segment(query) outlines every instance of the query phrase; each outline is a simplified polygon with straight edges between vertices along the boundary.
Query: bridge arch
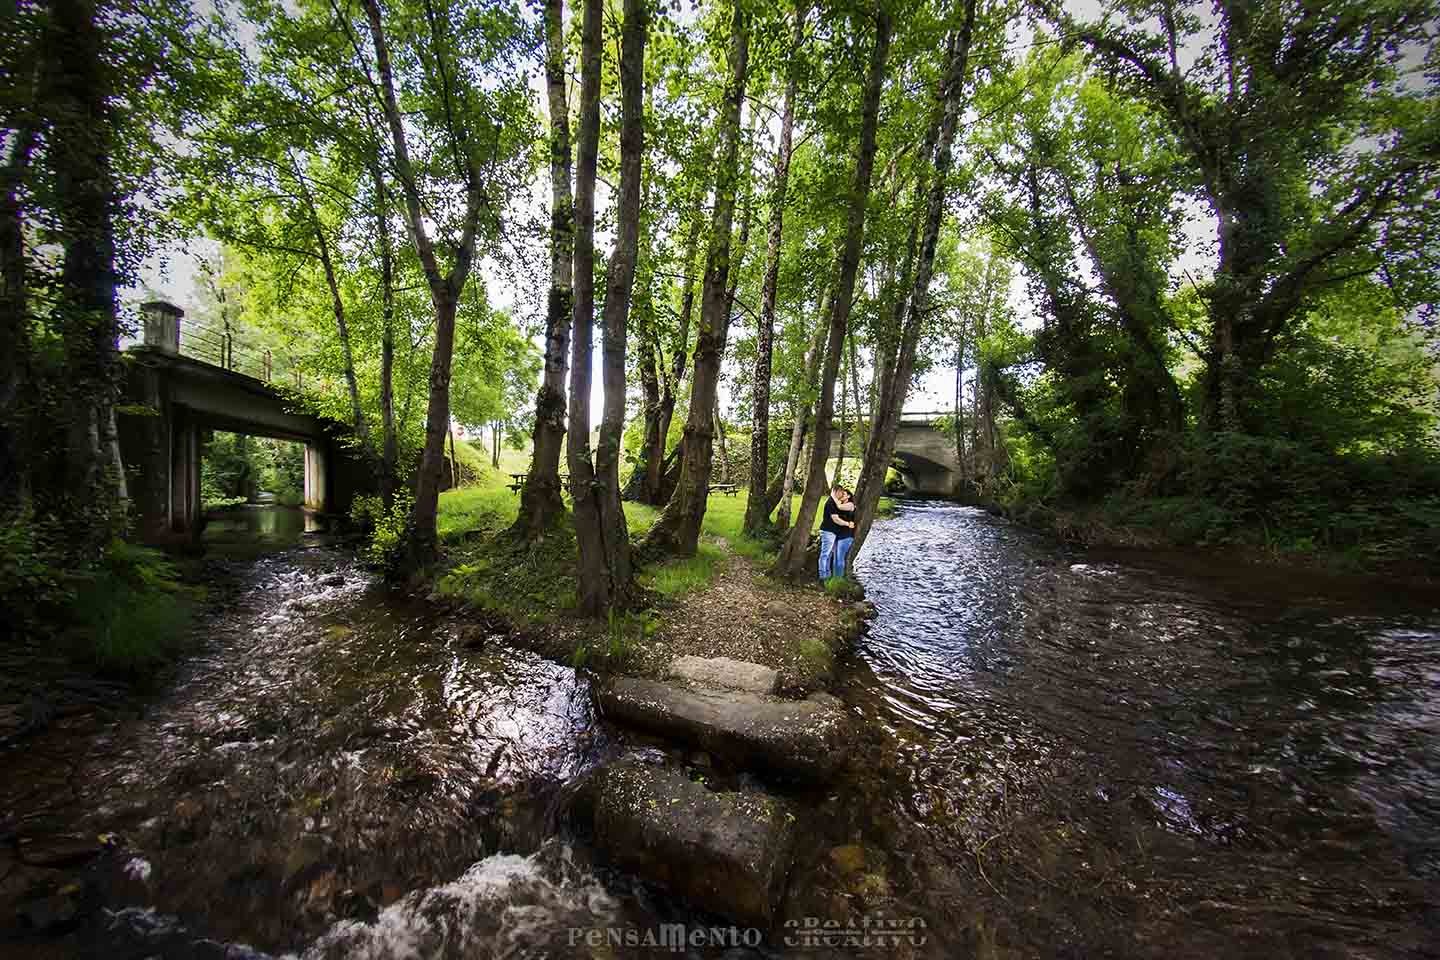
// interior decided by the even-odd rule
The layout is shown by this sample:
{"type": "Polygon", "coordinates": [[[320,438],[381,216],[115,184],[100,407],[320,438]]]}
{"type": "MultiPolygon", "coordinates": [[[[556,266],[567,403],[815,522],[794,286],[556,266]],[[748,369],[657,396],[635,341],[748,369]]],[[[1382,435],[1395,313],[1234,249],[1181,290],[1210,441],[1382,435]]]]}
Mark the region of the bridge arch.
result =
{"type": "Polygon", "coordinates": [[[313,511],[347,512],[355,495],[373,488],[371,473],[345,442],[345,427],[295,410],[285,397],[268,382],[179,353],[181,310],[166,303],[147,304],[144,342],[127,349],[126,404],[119,409],[119,440],[130,492],[138,513],[142,536],[154,543],[198,537],[201,516],[200,477],[203,436],[212,429],[305,443],[305,507],[313,511]]]}

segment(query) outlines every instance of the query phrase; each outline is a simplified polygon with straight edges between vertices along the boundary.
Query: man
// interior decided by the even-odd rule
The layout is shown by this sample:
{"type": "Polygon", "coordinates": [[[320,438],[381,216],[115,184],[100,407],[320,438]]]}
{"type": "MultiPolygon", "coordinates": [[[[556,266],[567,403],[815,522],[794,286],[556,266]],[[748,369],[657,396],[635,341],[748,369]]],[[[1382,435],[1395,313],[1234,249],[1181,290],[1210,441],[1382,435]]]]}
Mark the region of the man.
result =
{"type": "MultiPolygon", "coordinates": [[[[838,571],[834,570],[837,544],[842,536],[853,538],[854,523],[848,517],[852,515],[855,507],[847,498],[845,488],[837,484],[832,487],[823,509],[820,533],[819,574],[822,582],[834,575],[843,575],[844,554],[840,554],[840,567],[838,571]]],[[[843,548],[848,552],[849,542],[843,548]]]]}

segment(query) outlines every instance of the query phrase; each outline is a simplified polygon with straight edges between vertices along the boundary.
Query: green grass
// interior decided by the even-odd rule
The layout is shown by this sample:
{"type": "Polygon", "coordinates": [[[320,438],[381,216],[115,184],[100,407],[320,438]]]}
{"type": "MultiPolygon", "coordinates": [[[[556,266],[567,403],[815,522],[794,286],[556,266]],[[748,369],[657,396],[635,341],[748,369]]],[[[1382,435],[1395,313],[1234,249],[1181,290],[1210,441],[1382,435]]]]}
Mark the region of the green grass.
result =
{"type": "MultiPolygon", "coordinates": [[[[505,450],[500,470],[493,469],[487,460],[476,465],[471,484],[441,493],[437,526],[440,540],[448,552],[447,569],[436,584],[440,593],[461,598],[520,622],[545,623],[575,604],[574,531],[569,518],[538,544],[515,543],[506,533],[518,510],[519,494],[508,487],[512,474],[528,470],[529,452],[505,450]]],[[[680,597],[708,586],[724,563],[726,550],[763,565],[772,561],[780,544],[773,538],[754,539],[743,533],[748,490],[734,497],[718,495],[709,498],[696,557],[672,559],[643,569],[639,577],[640,585],[665,597],[680,597]]],[[[631,539],[642,538],[660,516],[660,509],[628,502],[623,506],[631,539]]],[[[885,517],[891,510],[892,500],[883,497],[878,514],[885,517]]],[[[811,528],[817,531],[822,519],[817,509],[811,528]]],[[[799,495],[792,498],[792,511],[799,508],[799,495]]]]}
{"type": "Polygon", "coordinates": [[[437,530],[442,543],[453,542],[466,537],[497,532],[514,521],[518,508],[518,495],[487,476],[476,484],[443,492],[440,496],[437,530]]]}
{"type": "Polygon", "coordinates": [[[679,558],[652,566],[642,571],[638,579],[642,586],[667,597],[679,597],[704,588],[713,580],[719,567],[724,561],[724,553],[718,546],[703,541],[698,545],[696,557],[679,558]]]}

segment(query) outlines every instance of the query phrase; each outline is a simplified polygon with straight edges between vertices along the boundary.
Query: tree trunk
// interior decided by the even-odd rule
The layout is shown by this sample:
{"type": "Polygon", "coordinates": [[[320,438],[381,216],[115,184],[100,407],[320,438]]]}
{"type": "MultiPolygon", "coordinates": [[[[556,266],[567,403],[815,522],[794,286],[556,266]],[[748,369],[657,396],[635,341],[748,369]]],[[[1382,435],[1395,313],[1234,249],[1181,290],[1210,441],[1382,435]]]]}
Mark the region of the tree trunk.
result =
{"type": "MultiPolygon", "coordinates": [[[[796,407],[783,478],[778,498],[777,529],[784,530],[790,526],[795,473],[801,461],[801,455],[809,430],[811,415],[811,403],[806,399],[796,407]]],[[[826,325],[817,323],[811,343],[806,355],[804,374],[804,388],[807,392],[815,387],[819,372],[822,345],[825,339],[826,325]]]]}
{"type": "Polygon", "coordinates": [[[569,414],[569,436],[567,446],[578,557],[579,609],[592,613],[605,609],[609,603],[609,572],[606,567],[599,490],[590,448],[590,397],[592,373],[594,311],[594,217],[600,119],[599,109],[603,3],[599,0],[584,0],[581,34],[581,93],[576,151],[574,293],[569,414]]]}
{"type": "Polygon", "coordinates": [[[502,421],[494,421],[492,429],[492,469],[498,470],[500,466],[500,458],[502,438],[502,421]]]}
{"type": "Polygon", "coordinates": [[[884,479],[893,455],[896,432],[908,393],[920,333],[930,308],[929,292],[953,156],[953,146],[963,97],[969,52],[975,18],[976,0],[965,0],[965,15],[956,43],[952,45],[947,74],[940,97],[943,110],[925,212],[924,231],[911,293],[909,313],[905,322],[887,404],[883,404],[872,432],[856,494],[855,533],[850,555],[852,564],[862,548],[884,488],[884,479]]]}
{"type": "Polygon", "coordinates": [[[631,498],[650,505],[662,505],[668,498],[665,481],[666,445],[680,383],[684,376],[688,355],[688,338],[694,303],[694,282],[692,272],[701,224],[698,204],[691,212],[681,268],[683,275],[682,298],[679,329],[673,350],[671,368],[667,375],[660,366],[664,358],[656,358],[659,395],[657,406],[652,414],[647,403],[645,439],[635,471],[640,477],[637,488],[626,493],[631,498]]]}
{"type": "Polygon", "coordinates": [[[565,511],[559,477],[559,459],[565,435],[566,406],[565,397],[574,295],[573,286],[575,215],[571,184],[571,153],[564,51],[563,0],[546,0],[544,14],[546,53],[546,84],[550,122],[551,238],[551,274],[547,313],[543,380],[537,392],[532,461],[515,526],[516,532],[532,538],[550,527],[565,511]]]}
{"type": "Polygon", "coordinates": [[[447,427],[447,432],[449,447],[449,459],[450,487],[457,490],[461,485],[461,481],[458,468],[458,461],[455,452],[455,444],[453,427],[447,427]]]}
{"type": "Polygon", "coordinates": [[[842,357],[842,366],[838,373],[840,388],[840,429],[837,447],[836,466],[831,486],[841,486],[850,422],[848,414],[847,397],[848,393],[847,382],[842,357]]]}
{"type": "Polygon", "coordinates": [[[394,280],[394,252],[389,230],[388,194],[382,169],[377,163],[371,170],[376,196],[376,225],[381,273],[382,316],[380,388],[379,401],[382,424],[382,456],[380,486],[383,505],[387,513],[392,509],[398,480],[398,437],[395,418],[393,384],[395,323],[394,280]]]}
{"type": "Polygon", "coordinates": [[[825,470],[834,400],[834,387],[852,303],[863,243],[867,204],[871,185],[876,145],[879,109],[891,39],[892,24],[889,12],[882,6],[875,16],[875,37],[871,52],[863,97],[863,111],[854,182],[851,192],[846,235],[829,316],[826,356],[811,443],[812,447],[806,485],[798,513],[777,559],[776,570],[779,575],[795,580],[805,577],[811,523],[825,489],[825,470]]]}
{"type": "Polygon", "coordinates": [[[637,349],[637,367],[640,373],[642,389],[642,414],[645,426],[636,464],[622,491],[622,499],[631,500],[641,499],[649,470],[649,453],[658,447],[663,449],[663,439],[658,436],[661,409],[660,374],[658,367],[653,310],[647,310],[642,314],[637,349]]]}
{"type": "Polygon", "coordinates": [[[788,177],[793,141],[793,128],[798,75],[794,62],[804,39],[804,25],[808,11],[805,1],[801,0],[796,9],[789,52],[789,68],[782,106],[781,125],[775,160],[761,297],[760,315],[757,322],[757,348],[753,370],[750,487],[744,522],[744,531],[754,536],[769,525],[769,513],[773,508],[768,496],[763,499],[758,495],[765,489],[769,471],[770,394],[773,371],[773,342],[784,213],[788,190],[788,177]]]}
{"type": "Polygon", "coordinates": [[[87,553],[108,539],[117,501],[119,477],[109,477],[114,460],[113,407],[118,391],[117,315],[114,220],[118,200],[110,158],[112,127],[109,73],[102,59],[103,37],[95,21],[97,9],[93,0],[57,0],[51,7],[48,102],[56,112],[49,143],[54,169],[60,239],[64,247],[58,300],[63,333],[66,385],[78,402],[70,403],[68,492],[81,528],[76,552],[87,553]]]}
{"type": "Polygon", "coordinates": [[[964,480],[966,473],[963,409],[963,372],[964,342],[963,338],[957,343],[955,365],[955,380],[953,414],[953,428],[957,466],[960,477],[964,480]]]}
{"type": "MultiPolygon", "coordinates": [[[[376,69],[379,76],[378,93],[391,136],[394,163],[405,200],[407,225],[426,279],[436,316],[435,335],[430,372],[425,441],[410,520],[407,566],[414,572],[435,559],[438,546],[436,527],[439,489],[444,457],[443,442],[449,425],[449,387],[457,306],[473,262],[480,213],[484,200],[479,164],[472,152],[465,152],[466,185],[462,240],[454,249],[454,264],[448,276],[442,274],[429,231],[415,171],[411,164],[403,115],[399,107],[379,0],[363,0],[368,24],[375,48],[376,69]]],[[[438,47],[434,52],[437,60],[445,55],[438,47]]]]}
{"type": "Polygon", "coordinates": [[[352,421],[357,436],[363,441],[366,436],[366,427],[360,402],[352,349],[344,303],[338,283],[338,279],[328,240],[303,173],[292,159],[292,172],[306,206],[316,242],[316,249],[331,300],[332,310],[341,347],[345,378],[352,411],[352,421]]]}
{"type": "MultiPolygon", "coordinates": [[[[851,383],[851,395],[853,399],[855,424],[853,429],[857,448],[862,447],[866,436],[865,418],[862,416],[860,399],[862,392],[860,388],[859,369],[855,344],[855,338],[853,328],[847,336],[848,358],[850,367],[851,383]]],[[[874,384],[873,376],[869,387],[873,393],[874,384]]]]}
{"type": "Polygon", "coordinates": [[[695,553],[706,507],[712,464],[712,413],[729,322],[730,237],[737,191],[740,120],[747,77],[749,45],[748,18],[740,3],[733,6],[731,44],[729,59],[730,73],[720,125],[721,147],[713,219],[703,288],[700,326],[696,343],[689,414],[683,439],[680,481],[665,509],[644,541],[649,551],[690,556],[695,553]]]}
{"type": "Polygon", "coordinates": [[[11,150],[11,156],[0,174],[0,520],[15,515],[29,499],[30,477],[26,437],[29,423],[27,393],[28,365],[31,352],[26,274],[27,264],[23,208],[20,198],[20,189],[35,142],[34,126],[22,121],[11,150]]]}
{"type": "Polygon", "coordinates": [[[713,408],[713,415],[714,429],[719,440],[720,450],[720,477],[721,483],[731,483],[728,454],[725,431],[717,395],[713,408]]]}
{"type": "MultiPolygon", "coordinates": [[[[598,510],[604,554],[601,566],[608,577],[602,582],[588,583],[582,578],[579,587],[581,611],[595,616],[615,607],[629,607],[634,590],[630,540],[622,505],[619,469],[625,416],[627,331],[637,259],[640,226],[642,163],[644,148],[644,55],[647,27],[644,0],[624,0],[620,69],[622,109],[620,137],[620,179],[616,208],[615,244],[608,261],[603,312],[604,335],[602,367],[604,404],[596,461],[598,510]]],[[[596,566],[581,561],[582,571],[596,566]]]]}

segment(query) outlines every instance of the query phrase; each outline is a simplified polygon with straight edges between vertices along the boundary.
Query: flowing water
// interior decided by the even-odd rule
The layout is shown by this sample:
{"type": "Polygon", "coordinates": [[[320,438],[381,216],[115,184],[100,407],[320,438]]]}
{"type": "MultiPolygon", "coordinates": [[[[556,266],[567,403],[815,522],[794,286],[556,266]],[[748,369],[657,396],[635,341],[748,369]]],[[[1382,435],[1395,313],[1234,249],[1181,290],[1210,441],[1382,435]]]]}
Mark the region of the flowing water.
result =
{"type": "MultiPolygon", "coordinates": [[[[824,887],[824,850],[848,842],[883,852],[881,875],[848,897],[852,909],[924,918],[930,956],[1426,956],[1437,930],[1433,886],[1440,878],[1440,616],[1420,598],[1391,596],[1371,585],[1189,568],[1160,557],[1081,555],[971,508],[912,501],[872,532],[858,569],[880,613],[843,667],[837,689],[865,731],[853,776],[820,803],[814,847],[791,882],[792,897],[824,887]]],[[[307,531],[297,514],[266,507],[209,527],[211,592],[199,650],[171,689],[134,717],[64,721],[6,757],[0,793],[18,834],[104,835],[115,851],[85,878],[93,918],[60,943],[30,942],[33,956],[180,957],[575,957],[633,955],[574,943],[574,930],[707,920],[591,863],[562,820],[568,785],[630,744],[593,717],[587,682],[570,669],[509,648],[497,632],[386,591],[342,549],[307,531]],[[284,549],[255,558],[226,548],[258,537],[284,549]]]]}
{"type": "Polygon", "coordinates": [[[1082,555],[970,507],[912,501],[891,521],[876,525],[857,570],[880,614],[859,646],[842,695],[868,723],[888,731],[895,755],[887,789],[895,818],[919,833],[934,911],[958,920],[972,948],[1009,944],[1036,954],[1190,956],[1401,956],[1436,948],[1433,886],[1440,874],[1440,615],[1432,604],[1379,587],[1272,571],[1177,563],[1169,557],[1082,555]]]}

